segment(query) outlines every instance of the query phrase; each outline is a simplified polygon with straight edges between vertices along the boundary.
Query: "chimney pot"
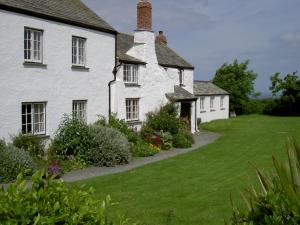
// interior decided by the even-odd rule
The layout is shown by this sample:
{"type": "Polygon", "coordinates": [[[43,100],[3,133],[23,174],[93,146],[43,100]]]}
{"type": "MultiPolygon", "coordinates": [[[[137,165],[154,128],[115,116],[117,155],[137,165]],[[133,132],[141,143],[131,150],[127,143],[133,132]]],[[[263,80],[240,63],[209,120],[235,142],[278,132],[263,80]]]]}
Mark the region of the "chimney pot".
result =
{"type": "Polygon", "coordinates": [[[159,34],[156,38],[156,43],[161,43],[167,45],[167,40],[166,36],[165,36],[163,31],[159,31],[159,34]]]}

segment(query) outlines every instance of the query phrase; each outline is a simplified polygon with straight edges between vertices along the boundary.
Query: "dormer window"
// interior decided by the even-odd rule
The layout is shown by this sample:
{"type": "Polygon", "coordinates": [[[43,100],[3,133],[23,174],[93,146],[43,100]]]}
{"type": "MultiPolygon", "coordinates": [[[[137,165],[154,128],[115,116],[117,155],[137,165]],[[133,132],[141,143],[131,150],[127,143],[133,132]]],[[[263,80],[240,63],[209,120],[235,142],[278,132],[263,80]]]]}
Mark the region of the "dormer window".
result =
{"type": "Polygon", "coordinates": [[[138,84],[138,65],[128,64],[124,64],[123,69],[123,79],[124,83],[137,84],[138,84]]]}

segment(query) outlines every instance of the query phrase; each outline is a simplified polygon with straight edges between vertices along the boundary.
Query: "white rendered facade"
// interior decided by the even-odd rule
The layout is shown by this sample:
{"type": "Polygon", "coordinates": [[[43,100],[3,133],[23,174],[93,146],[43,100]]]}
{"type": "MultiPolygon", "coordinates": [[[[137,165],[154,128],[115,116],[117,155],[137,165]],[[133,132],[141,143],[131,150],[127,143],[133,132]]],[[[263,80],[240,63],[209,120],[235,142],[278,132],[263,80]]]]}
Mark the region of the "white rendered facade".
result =
{"type": "Polygon", "coordinates": [[[201,96],[196,96],[198,97],[197,102],[197,119],[201,119],[201,123],[205,122],[209,122],[213,120],[222,119],[228,119],[229,117],[229,95],[205,95],[201,96]]]}
{"type": "MultiPolygon", "coordinates": [[[[119,118],[126,120],[126,99],[138,99],[139,103],[139,119],[135,121],[130,121],[131,124],[137,125],[144,121],[145,121],[147,112],[153,111],[169,101],[166,96],[166,93],[174,92],[174,85],[180,85],[179,76],[179,70],[176,68],[168,68],[160,66],[157,59],[155,48],[155,36],[152,31],[142,30],[136,30],[134,36],[134,45],[126,54],[136,58],[146,63],[145,65],[138,65],[138,76],[136,85],[124,82],[124,64],[122,63],[116,77],[116,81],[112,87],[112,112],[116,113],[119,118]]],[[[183,74],[184,78],[182,87],[191,93],[193,93],[193,89],[194,71],[190,69],[184,69],[183,74]]],[[[195,112],[195,102],[191,102],[191,131],[194,132],[197,130],[195,112]]]]}
{"type": "MultiPolygon", "coordinates": [[[[115,35],[94,30],[38,18],[8,11],[0,10],[0,62],[1,66],[0,81],[0,103],[1,107],[0,114],[1,123],[0,132],[0,137],[9,140],[10,135],[14,135],[22,130],[22,104],[31,103],[29,104],[41,103],[45,105],[44,111],[45,115],[45,132],[41,132],[40,134],[52,137],[58,126],[64,114],[72,114],[73,106],[73,101],[86,101],[86,119],[88,123],[96,121],[98,115],[108,116],[108,83],[113,77],[112,73],[115,63],[115,35]],[[41,44],[41,59],[36,58],[39,63],[37,64],[24,63],[24,30],[27,28],[42,31],[41,44]],[[72,37],[78,37],[84,39],[84,54],[80,53],[85,59],[80,58],[80,64],[84,63],[85,67],[72,67],[72,37]]],[[[42,109],[39,109],[40,117],[43,118],[42,109]]]]}

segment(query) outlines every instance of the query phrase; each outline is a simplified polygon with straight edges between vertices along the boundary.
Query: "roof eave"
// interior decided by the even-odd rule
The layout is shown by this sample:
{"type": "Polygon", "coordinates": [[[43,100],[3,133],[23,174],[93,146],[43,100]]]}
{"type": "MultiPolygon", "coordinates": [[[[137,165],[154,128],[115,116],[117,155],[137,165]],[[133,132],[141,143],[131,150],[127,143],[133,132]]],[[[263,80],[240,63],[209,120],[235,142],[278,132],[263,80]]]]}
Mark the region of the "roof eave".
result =
{"type": "Polygon", "coordinates": [[[198,94],[194,93],[194,95],[199,96],[218,96],[222,95],[220,96],[226,95],[230,95],[228,92],[227,94],[225,93],[220,94],[214,93],[210,93],[198,94]]]}
{"type": "Polygon", "coordinates": [[[145,65],[148,63],[140,61],[135,61],[120,59],[119,57],[119,61],[125,63],[132,64],[141,65],[145,65]]]}
{"type": "Polygon", "coordinates": [[[159,63],[160,66],[169,68],[182,69],[189,69],[193,70],[196,69],[192,66],[188,67],[189,66],[181,66],[175,65],[165,64],[159,63]]]}
{"type": "Polygon", "coordinates": [[[36,17],[40,18],[57,22],[59,22],[75,26],[86,28],[112,34],[117,35],[118,33],[116,30],[103,28],[92,25],[81,23],[76,21],[72,21],[67,19],[60,18],[53,16],[40,13],[28,10],[22,9],[15,7],[4,5],[0,3],[0,9],[2,9],[8,11],[14,12],[27,15],[36,17]]]}

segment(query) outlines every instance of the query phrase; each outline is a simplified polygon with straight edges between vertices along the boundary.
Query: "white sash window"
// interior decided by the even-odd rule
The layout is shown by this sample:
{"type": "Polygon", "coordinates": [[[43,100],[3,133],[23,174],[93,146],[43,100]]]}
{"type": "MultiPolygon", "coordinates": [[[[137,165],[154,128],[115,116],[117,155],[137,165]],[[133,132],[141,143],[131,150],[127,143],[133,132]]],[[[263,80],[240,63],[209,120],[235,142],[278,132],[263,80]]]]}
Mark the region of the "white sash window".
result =
{"type": "Polygon", "coordinates": [[[47,133],[45,131],[46,123],[45,125],[46,117],[45,110],[46,104],[44,103],[22,103],[22,133],[29,134],[37,134],[39,135],[47,133]]]}
{"type": "Polygon", "coordinates": [[[41,63],[42,61],[42,40],[43,32],[40,30],[33,29],[29,28],[25,28],[24,33],[24,60],[28,62],[37,62],[41,63]]]}

